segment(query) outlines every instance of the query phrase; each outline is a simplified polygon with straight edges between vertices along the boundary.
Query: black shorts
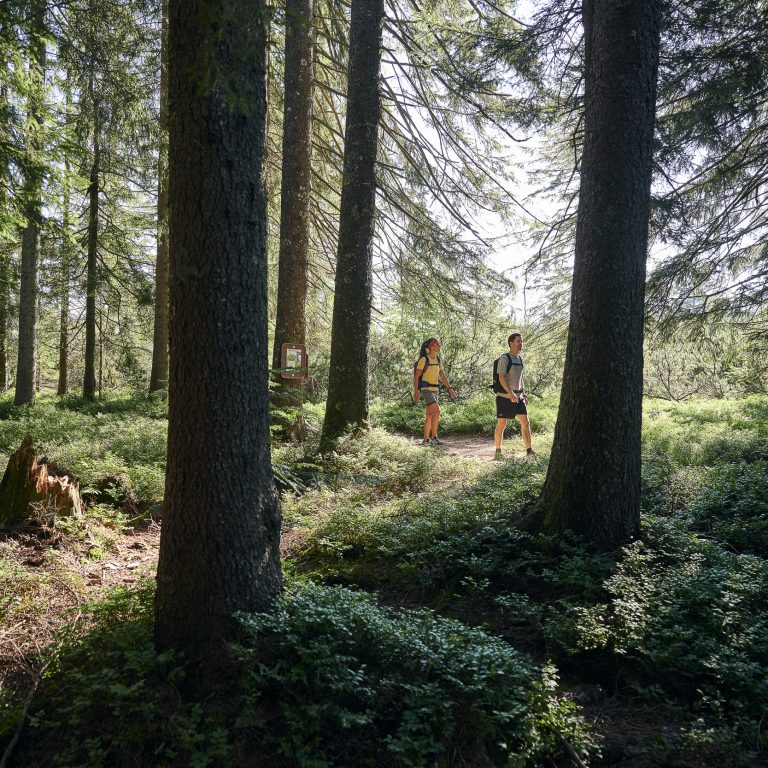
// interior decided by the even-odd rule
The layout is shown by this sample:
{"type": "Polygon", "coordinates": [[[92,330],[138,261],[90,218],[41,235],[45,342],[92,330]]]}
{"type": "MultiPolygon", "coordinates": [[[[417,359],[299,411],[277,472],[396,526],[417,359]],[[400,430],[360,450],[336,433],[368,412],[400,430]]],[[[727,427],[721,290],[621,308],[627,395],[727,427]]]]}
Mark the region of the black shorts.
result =
{"type": "Polygon", "coordinates": [[[511,398],[496,396],[496,412],[497,418],[502,418],[509,419],[514,418],[519,415],[527,415],[527,410],[525,402],[521,400],[517,402],[512,401],[511,398]]]}

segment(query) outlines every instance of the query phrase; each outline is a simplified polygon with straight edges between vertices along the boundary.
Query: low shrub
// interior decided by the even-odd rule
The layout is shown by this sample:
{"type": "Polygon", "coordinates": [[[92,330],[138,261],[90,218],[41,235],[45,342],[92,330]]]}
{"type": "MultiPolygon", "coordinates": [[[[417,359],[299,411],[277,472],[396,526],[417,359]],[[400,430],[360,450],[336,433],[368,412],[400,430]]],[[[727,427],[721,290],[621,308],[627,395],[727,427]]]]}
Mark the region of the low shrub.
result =
{"type": "Polygon", "coordinates": [[[756,740],[768,693],[768,564],[763,558],[726,552],[715,543],[691,536],[680,520],[652,519],[646,521],[643,539],[626,548],[614,574],[604,582],[609,599],[602,605],[574,610],[573,647],[582,650],[602,649],[619,658],[626,674],[633,673],[639,684],[653,686],[687,702],[705,716],[727,716],[750,724],[756,740]]]}
{"type": "Polygon", "coordinates": [[[692,529],[716,539],[737,552],[756,554],[768,559],[768,462],[748,463],[721,466],[700,473],[686,508],[692,529]]]}
{"type": "Polygon", "coordinates": [[[556,682],[552,668],[537,669],[502,640],[427,612],[394,611],[378,607],[371,596],[341,588],[327,588],[305,585],[289,594],[283,607],[276,614],[241,617],[248,639],[237,651],[245,671],[246,704],[238,725],[249,728],[254,743],[266,744],[288,764],[314,768],[337,765],[371,766],[494,765],[515,766],[538,765],[562,751],[559,733],[571,739],[584,757],[590,745],[570,703],[555,696],[556,682]]]}
{"type": "MultiPolygon", "coordinates": [[[[278,767],[322,768],[340,765],[422,768],[434,766],[539,766],[561,754],[563,737],[585,758],[592,745],[572,702],[557,695],[557,683],[553,668],[539,669],[500,639],[425,612],[380,609],[372,597],[344,589],[294,584],[273,614],[241,615],[242,641],[231,649],[241,682],[224,700],[191,700],[178,691],[186,673],[179,657],[154,651],[151,632],[152,590],[148,585],[133,593],[116,590],[105,602],[84,610],[88,628],[76,625],[62,634],[15,755],[20,764],[72,768],[252,765],[256,753],[261,764],[278,767]]],[[[9,738],[19,708],[0,698],[0,744],[9,738]]]]}
{"type": "MultiPolygon", "coordinates": [[[[491,434],[496,426],[495,395],[489,392],[473,396],[466,400],[460,400],[454,403],[446,396],[441,398],[440,434],[491,434]]],[[[375,401],[371,410],[371,419],[373,424],[389,431],[420,435],[423,429],[425,412],[423,404],[414,404],[410,401],[392,402],[375,401]]],[[[553,430],[557,408],[556,401],[550,399],[532,398],[529,404],[529,416],[532,432],[538,434],[553,430]]]]}

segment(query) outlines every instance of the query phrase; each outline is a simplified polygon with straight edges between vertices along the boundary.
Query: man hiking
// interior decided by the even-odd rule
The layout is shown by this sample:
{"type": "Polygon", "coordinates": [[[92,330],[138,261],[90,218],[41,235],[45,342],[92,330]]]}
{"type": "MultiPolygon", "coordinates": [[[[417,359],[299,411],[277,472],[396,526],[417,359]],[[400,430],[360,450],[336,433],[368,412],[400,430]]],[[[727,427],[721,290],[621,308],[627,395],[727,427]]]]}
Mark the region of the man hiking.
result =
{"type": "Polygon", "coordinates": [[[524,363],[520,355],[523,345],[521,333],[513,333],[508,337],[509,352],[499,357],[495,366],[495,374],[494,388],[496,392],[496,407],[497,423],[495,431],[495,460],[501,460],[503,456],[501,451],[504,432],[508,419],[515,418],[520,422],[522,439],[526,449],[526,456],[535,458],[535,453],[531,446],[531,433],[527,409],[527,399],[524,392],[523,377],[524,363]]]}
{"type": "Polygon", "coordinates": [[[432,337],[422,344],[419,357],[414,366],[413,381],[414,391],[413,396],[414,402],[418,402],[419,395],[427,407],[424,427],[422,445],[426,446],[442,444],[437,435],[440,412],[438,401],[440,379],[447,389],[450,397],[455,400],[456,394],[449,384],[439,356],[440,348],[439,341],[432,337]]]}

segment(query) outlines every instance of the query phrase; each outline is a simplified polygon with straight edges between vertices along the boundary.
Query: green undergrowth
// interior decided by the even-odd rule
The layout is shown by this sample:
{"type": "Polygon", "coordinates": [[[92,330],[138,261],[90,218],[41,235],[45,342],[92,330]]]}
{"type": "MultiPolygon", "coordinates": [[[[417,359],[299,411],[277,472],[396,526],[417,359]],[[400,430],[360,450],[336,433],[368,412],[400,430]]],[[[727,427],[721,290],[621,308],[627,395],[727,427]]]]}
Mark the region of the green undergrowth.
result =
{"type": "Polygon", "coordinates": [[[516,527],[525,504],[537,496],[546,470],[524,462],[510,462],[442,494],[413,488],[384,504],[339,498],[333,508],[319,507],[311,532],[292,556],[292,567],[317,582],[364,588],[381,595],[388,604],[426,606],[466,623],[484,626],[544,662],[554,662],[572,685],[594,685],[675,714],[674,736],[655,749],[654,760],[683,759],[701,766],[748,766],[768,763],[768,747],[763,726],[764,704],[768,696],[768,467],[765,458],[767,408],[762,399],[675,405],[646,402],[643,442],[643,526],[641,539],[610,557],[592,551],[588,543],[571,537],[528,533],[516,527]]]}
{"type": "Polygon", "coordinates": [[[298,476],[309,486],[309,492],[284,495],[282,509],[284,524],[290,528],[298,525],[313,526],[322,518],[332,525],[348,514],[366,519],[378,510],[389,508],[402,500],[411,505],[423,496],[439,496],[473,482],[484,470],[474,460],[461,460],[438,451],[422,448],[375,427],[358,437],[347,436],[337,441],[335,450],[321,458],[311,454],[308,459],[296,454],[284,457],[291,461],[290,471],[304,473],[298,476]]]}
{"type": "Polygon", "coordinates": [[[709,466],[727,463],[749,462],[768,459],[768,399],[753,396],[738,400],[714,400],[672,404],[655,400],[646,400],[644,408],[643,443],[647,461],[665,463],[675,467],[690,466],[709,466]]]}
{"type": "MultiPolygon", "coordinates": [[[[236,685],[222,699],[200,700],[186,695],[186,670],[181,657],[154,651],[151,631],[152,587],[112,592],[104,602],[81,610],[78,622],[66,628],[49,654],[49,666],[36,696],[22,740],[14,755],[19,764],[86,768],[108,766],[214,766],[263,765],[299,768],[405,766],[537,766],[562,763],[564,738],[585,760],[592,749],[591,739],[571,700],[557,694],[557,680],[553,668],[536,666],[501,639],[424,610],[410,611],[379,607],[371,596],[347,589],[292,582],[277,610],[269,615],[241,615],[241,641],[230,649],[236,685]]],[[[0,745],[7,741],[20,707],[0,698],[0,745]]]]}
{"type": "MultiPolygon", "coordinates": [[[[496,424],[495,405],[495,394],[488,392],[454,402],[445,394],[441,399],[440,434],[492,434],[496,424]]],[[[371,420],[373,424],[389,431],[413,434],[420,434],[424,426],[425,410],[423,404],[414,405],[410,400],[393,403],[378,400],[373,403],[371,410],[371,420]]],[[[552,398],[532,398],[529,407],[529,416],[532,432],[538,434],[553,430],[557,411],[557,401],[552,398]]]]}
{"type": "Polygon", "coordinates": [[[79,478],[84,490],[98,480],[111,475],[125,474],[139,500],[148,505],[163,499],[167,433],[167,403],[160,396],[126,395],[106,400],[86,401],[70,397],[60,398],[48,396],[40,397],[34,407],[14,407],[6,397],[0,404],[0,461],[4,467],[10,454],[18,448],[25,437],[30,436],[36,449],[79,478]]]}
{"type": "MultiPolygon", "coordinates": [[[[285,471],[284,524],[294,537],[285,567],[289,586],[279,611],[270,616],[242,617],[242,641],[232,652],[241,674],[227,706],[186,699],[182,660],[155,653],[151,643],[151,589],[116,594],[90,610],[47,652],[51,661],[20,751],[30,765],[246,765],[258,753],[263,764],[277,766],[463,766],[568,765],[561,734],[590,765],[695,765],[699,768],[743,768],[768,764],[764,716],[768,684],[768,400],[756,398],[674,404],[646,400],[643,425],[642,532],[639,540],[610,555],[594,552],[586,541],[520,530],[521,517],[544,483],[556,403],[534,400],[531,411],[540,462],[483,463],[420,447],[390,431],[420,432],[424,411],[411,406],[376,404],[371,431],[338,441],[334,452],[320,458],[316,452],[323,406],[308,406],[309,440],[303,445],[275,443],[272,460],[285,471]],[[623,733],[616,757],[600,713],[618,707],[627,723],[639,712],[648,724],[633,745],[623,733]],[[603,763],[566,692],[570,690],[596,721],[596,739],[606,738],[603,763]]],[[[90,479],[110,456],[141,487],[141,471],[164,462],[163,404],[151,401],[130,407],[44,401],[36,411],[8,408],[0,425],[0,450],[9,451],[29,426],[55,458],[68,455],[90,479]]],[[[494,420],[492,397],[445,406],[440,433],[490,434],[494,420]]],[[[20,606],[2,603],[8,617],[41,595],[19,566],[1,568],[0,581],[19,585],[20,606]]],[[[6,723],[12,723],[20,702],[5,699],[6,723]]]]}

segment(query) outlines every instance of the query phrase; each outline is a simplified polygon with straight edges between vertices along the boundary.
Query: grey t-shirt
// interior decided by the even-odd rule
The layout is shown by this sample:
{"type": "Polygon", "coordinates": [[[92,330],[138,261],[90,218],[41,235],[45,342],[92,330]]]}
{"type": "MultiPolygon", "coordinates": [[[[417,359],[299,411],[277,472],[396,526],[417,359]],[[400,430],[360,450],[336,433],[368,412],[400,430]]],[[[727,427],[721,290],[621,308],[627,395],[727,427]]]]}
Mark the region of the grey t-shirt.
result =
{"type": "MultiPolygon", "coordinates": [[[[517,356],[504,354],[499,358],[498,371],[500,376],[505,375],[509,389],[518,394],[523,387],[523,361],[521,357],[517,356]]],[[[508,397],[505,391],[498,396],[508,397]]]]}

